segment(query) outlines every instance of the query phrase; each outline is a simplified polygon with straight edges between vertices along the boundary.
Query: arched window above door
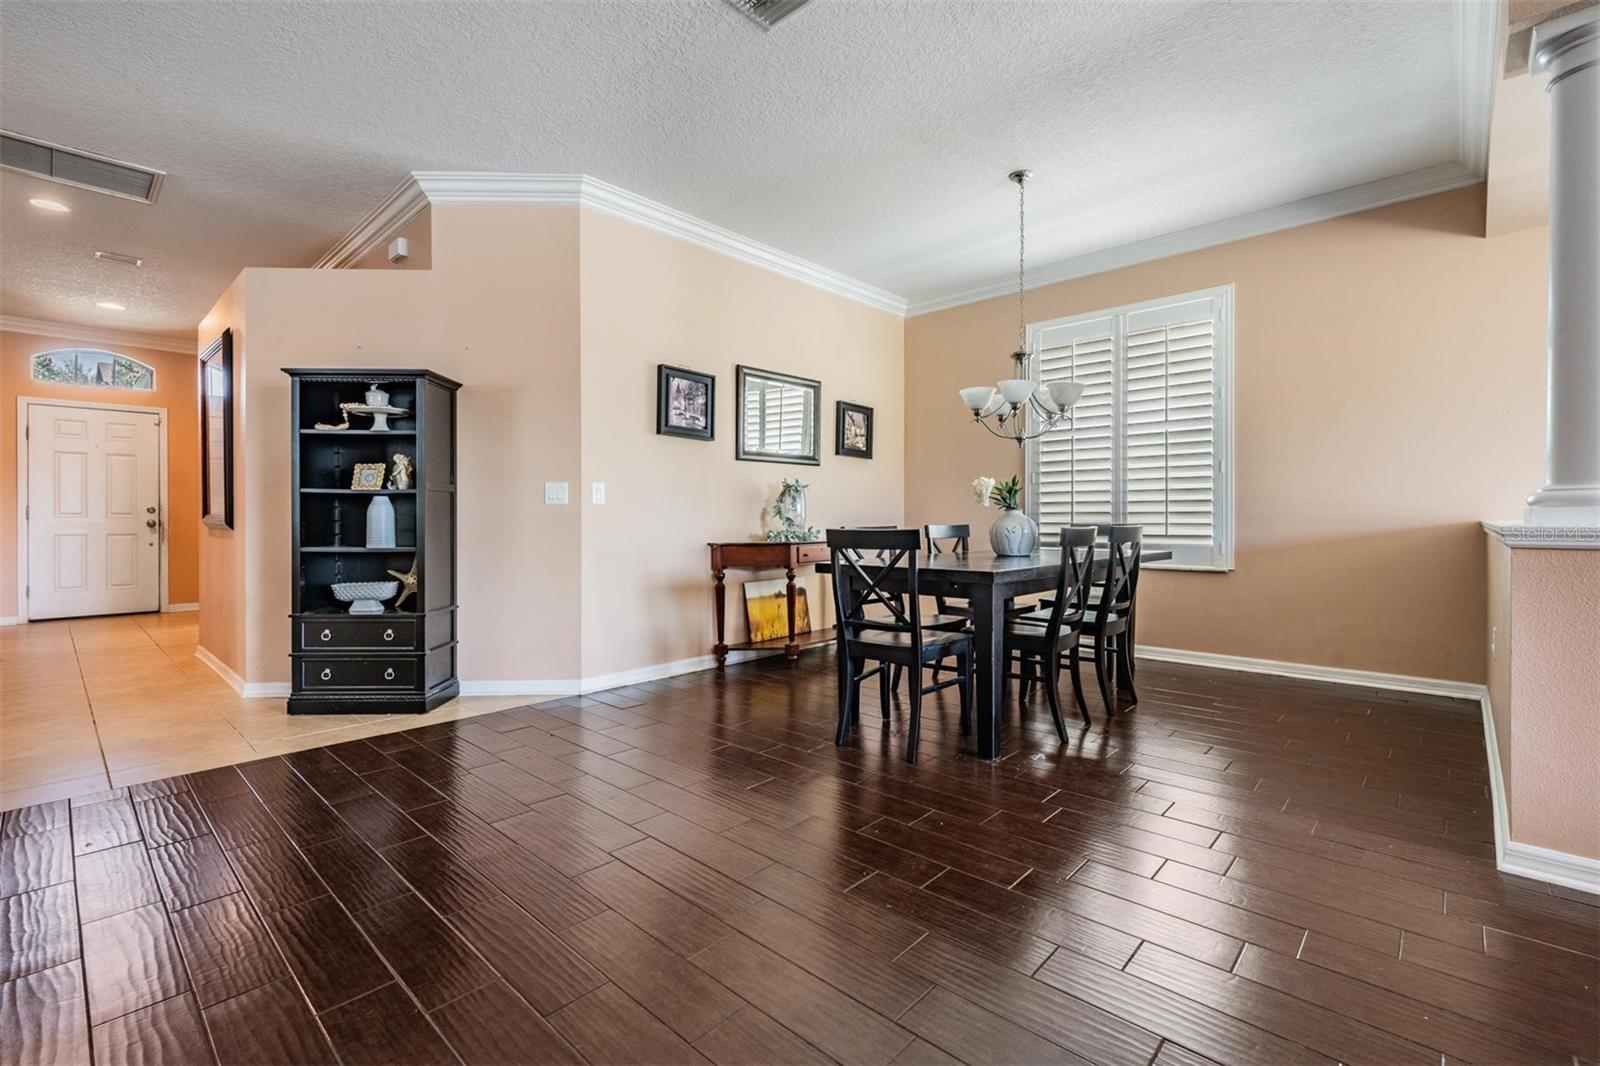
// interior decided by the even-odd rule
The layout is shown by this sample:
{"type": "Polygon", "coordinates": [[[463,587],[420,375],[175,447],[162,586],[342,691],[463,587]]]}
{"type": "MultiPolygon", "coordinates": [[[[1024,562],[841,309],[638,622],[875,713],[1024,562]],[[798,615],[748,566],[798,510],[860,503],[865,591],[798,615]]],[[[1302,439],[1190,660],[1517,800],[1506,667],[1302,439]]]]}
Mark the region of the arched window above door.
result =
{"type": "Polygon", "coordinates": [[[43,352],[33,356],[31,376],[34,381],[147,391],[154,390],[154,368],[127,356],[104,350],[81,348],[69,348],[43,352]]]}

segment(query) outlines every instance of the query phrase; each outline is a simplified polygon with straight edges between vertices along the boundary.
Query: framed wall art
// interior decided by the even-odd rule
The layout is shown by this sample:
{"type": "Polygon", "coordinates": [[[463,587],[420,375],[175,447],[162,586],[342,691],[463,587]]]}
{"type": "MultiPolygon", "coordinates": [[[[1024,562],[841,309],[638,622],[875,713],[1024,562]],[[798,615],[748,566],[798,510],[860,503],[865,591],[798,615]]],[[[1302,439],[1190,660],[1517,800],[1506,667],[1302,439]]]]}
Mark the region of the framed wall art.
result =
{"type": "Polygon", "coordinates": [[[658,435],[672,435],[708,441],[714,439],[715,399],[715,376],[660,363],[658,367],[658,398],[656,431],[658,435]]]}
{"type": "Polygon", "coordinates": [[[872,459],[874,408],[863,405],[838,400],[836,404],[836,440],[835,455],[872,459]]]}

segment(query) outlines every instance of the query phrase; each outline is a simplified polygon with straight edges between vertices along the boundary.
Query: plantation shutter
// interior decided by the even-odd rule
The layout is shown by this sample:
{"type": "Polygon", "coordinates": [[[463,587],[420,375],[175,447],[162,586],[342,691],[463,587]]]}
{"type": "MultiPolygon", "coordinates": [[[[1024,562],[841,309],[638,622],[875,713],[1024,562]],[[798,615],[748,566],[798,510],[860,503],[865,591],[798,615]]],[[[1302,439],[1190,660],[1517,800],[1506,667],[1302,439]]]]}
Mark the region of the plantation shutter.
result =
{"type": "Polygon", "coordinates": [[[1114,466],[1115,418],[1114,347],[1115,321],[1108,316],[1041,331],[1038,367],[1041,382],[1071,379],[1085,384],[1085,390],[1073,410],[1072,427],[1047,434],[1037,444],[1036,519],[1047,529],[1063,525],[1111,522],[1115,505],[1114,466]]]}
{"type": "Polygon", "coordinates": [[[1143,526],[1146,537],[1165,547],[1211,545],[1214,536],[1215,388],[1215,316],[1209,298],[1128,314],[1124,379],[1123,478],[1125,489],[1125,522],[1143,526]]]}
{"type": "Polygon", "coordinates": [[[1232,290],[1225,288],[1035,325],[1030,331],[1042,383],[1071,378],[1086,386],[1067,427],[1042,436],[1029,451],[1030,508],[1049,540],[1058,526],[1119,522],[1143,526],[1146,544],[1173,551],[1172,566],[1232,569],[1231,486],[1226,453],[1231,381],[1231,328],[1225,318],[1232,290]]]}
{"type": "Polygon", "coordinates": [[[752,450],[798,454],[809,450],[809,438],[813,422],[809,409],[809,392],[777,381],[763,381],[746,393],[746,447],[752,450]]]}

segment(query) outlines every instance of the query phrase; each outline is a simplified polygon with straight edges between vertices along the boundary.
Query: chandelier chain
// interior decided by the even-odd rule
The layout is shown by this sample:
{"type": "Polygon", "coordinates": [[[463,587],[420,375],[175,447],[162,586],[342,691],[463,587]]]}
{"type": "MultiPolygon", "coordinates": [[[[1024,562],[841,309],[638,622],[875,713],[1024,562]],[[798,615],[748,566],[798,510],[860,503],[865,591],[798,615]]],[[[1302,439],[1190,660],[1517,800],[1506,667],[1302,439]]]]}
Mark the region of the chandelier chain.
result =
{"type": "Polygon", "coordinates": [[[1018,271],[1019,303],[1019,334],[1018,351],[1023,350],[1026,342],[1025,290],[1024,279],[1025,255],[1025,178],[1018,181],[1019,197],[1019,248],[1018,271]]]}

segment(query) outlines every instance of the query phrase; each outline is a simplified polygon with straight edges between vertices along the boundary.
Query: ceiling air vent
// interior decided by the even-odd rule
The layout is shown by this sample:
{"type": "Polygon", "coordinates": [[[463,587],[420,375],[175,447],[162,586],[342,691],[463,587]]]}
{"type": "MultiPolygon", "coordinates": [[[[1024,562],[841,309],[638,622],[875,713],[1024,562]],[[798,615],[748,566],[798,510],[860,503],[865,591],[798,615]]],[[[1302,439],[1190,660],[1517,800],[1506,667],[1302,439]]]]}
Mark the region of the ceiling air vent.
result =
{"type": "Polygon", "coordinates": [[[765,29],[769,29],[810,1],[808,0],[726,0],[730,5],[743,13],[765,29]]]}
{"type": "Polygon", "coordinates": [[[155,202],[165,176],[163,172],[136,166],[57,145],[25,138],[12,133],[0,131],[0,167],[31,174],[61,183],[146,203],[155,202]]]}

